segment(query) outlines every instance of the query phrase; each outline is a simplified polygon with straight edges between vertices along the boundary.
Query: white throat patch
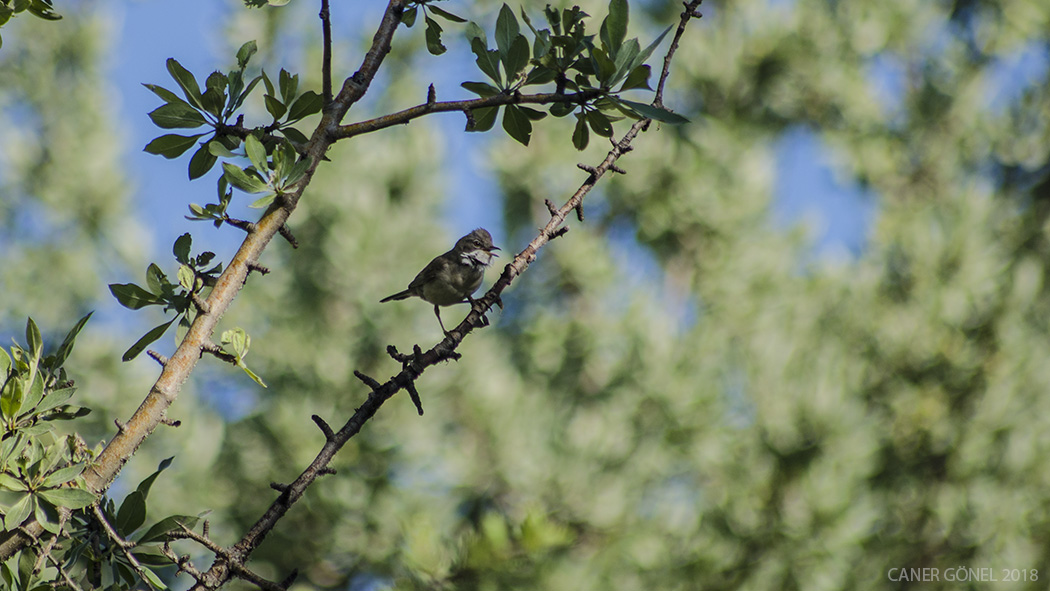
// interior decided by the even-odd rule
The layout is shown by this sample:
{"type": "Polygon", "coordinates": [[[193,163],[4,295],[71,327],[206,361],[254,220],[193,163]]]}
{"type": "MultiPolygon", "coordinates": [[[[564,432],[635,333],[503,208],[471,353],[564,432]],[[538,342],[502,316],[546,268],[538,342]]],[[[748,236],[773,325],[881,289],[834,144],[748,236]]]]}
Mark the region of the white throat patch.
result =
{"type": "Polygon", "coordinates": [[[487,267],[490,261],[491,261],[492,255],[482,250],[475,250],[461,254],[461,263],[468,266],[475,267],[487,267]]]}

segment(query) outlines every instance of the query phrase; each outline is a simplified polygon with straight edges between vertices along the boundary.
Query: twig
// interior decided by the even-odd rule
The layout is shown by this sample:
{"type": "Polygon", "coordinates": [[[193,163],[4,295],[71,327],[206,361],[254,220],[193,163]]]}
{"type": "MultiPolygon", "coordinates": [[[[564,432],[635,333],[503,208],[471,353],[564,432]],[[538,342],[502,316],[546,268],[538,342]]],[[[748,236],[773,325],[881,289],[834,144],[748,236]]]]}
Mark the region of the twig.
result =
{"type": "Polygon", "coordinates": [[[136,543],[123,539],[107,520],[98,506],[98,502],[91,506],[93,514],[95,518],[112,542],[120,548],[125,557],[131,565],[133,569],[139,576],[151,589],[155,588],[146,575],[143,568],[137,558],[129,551],[136,546],[136,543]]]}
{"type": "Polygon", "coordinates": [[[680,20],[668,51],[665,55],[662,69],[654,99],[652,104],[658,107],[663,107],[663,97],[666,80],[669,76],[671,62],[677,50],[682,36],[689,21],[693,18],[701,18],[697,10],[703,0],[690,0],[687,2],[683,2],[684,10],[680,17],[680,20]]]}
{"type": "Polygon", "coordinates": [[[473,120],[472,111],[480,108],[513,104],[583,103],[598,96],[598,91],[586,91],[567,95],[556,93],[525,95],[519,93],[511,94],[500,94],[489,97],[455,101],[433,102],[429,100],[425,103],[394,113],[368,120],[337,127],[333,134],[333,139],[343,139],[380,130],[392,126],[404,124],[430,113],[443,112],[464,112],[468,118],[468,123],[473,120]]]}
{"type": "Polygon", "coordinates": [[[322,91],[323,103],[326,108],[332,102],[333,98],[331,68],[331,58],[332,44],[329,0],[321,0],[321,8],[319,16],[322,24],[322,35],[323,39],[322,58],[322,91]]]}

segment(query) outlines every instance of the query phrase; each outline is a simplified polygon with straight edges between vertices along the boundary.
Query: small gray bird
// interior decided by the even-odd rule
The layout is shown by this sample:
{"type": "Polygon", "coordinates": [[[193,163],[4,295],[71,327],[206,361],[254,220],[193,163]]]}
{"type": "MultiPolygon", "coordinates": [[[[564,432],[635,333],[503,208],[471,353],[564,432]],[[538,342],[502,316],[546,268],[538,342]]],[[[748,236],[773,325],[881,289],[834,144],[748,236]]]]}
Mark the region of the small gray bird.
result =
{"type": "Polygon", "coordinates": [[[472,295],[479,287],[483,279],[484,271],[499,248],[493,245],[492,238],[489,232],[482,228],[478,228],[458,240],[451,250],[435,258],[412,280],[407,289],[382,299],[381,303],[396,300],[403,300],[413,296],[418,297],[434,305],[434,312],[444,333],[448,334],[440,317],[439,306],[448,306],[459,303],[473,303],[472,295]]]}

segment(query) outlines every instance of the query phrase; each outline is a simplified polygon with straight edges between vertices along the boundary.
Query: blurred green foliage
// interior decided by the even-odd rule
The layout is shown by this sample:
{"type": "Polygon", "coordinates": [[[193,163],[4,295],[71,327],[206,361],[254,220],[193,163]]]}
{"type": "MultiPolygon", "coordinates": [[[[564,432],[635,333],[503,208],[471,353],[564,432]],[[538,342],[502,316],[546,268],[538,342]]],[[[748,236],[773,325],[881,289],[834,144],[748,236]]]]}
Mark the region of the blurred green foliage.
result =
{"type": "MultiPolygon", "coordinates": [[[[1026,51],[1048,58],[1050,10],[1043,1],[742,1],[705,3],[676,60],[665,104],[694,122],[649,131],[621,163],[630,173],[608,180],[588,202],[588,219],[548,247],[507,295],[504,315],[463,343],[463,360],[429,370],[418,383],[428,413],[420,419],[406,397],[393,398],[335,460],[338,473],[317,483],[259,549],[252,568],[277,581],[298,567],[298,589],[873,589],[910,587],[889,580],[889,569],[931,567],[943,575],[921,589],[985,588],[979,583],[945,582],[946,568],[993,568],[999,589],[1044,589],[1049,571],[1050,363],[1047,217],[1050,212],[1050,82],[1044,66],[1004,98],[995,86],[1004,64],[1026,51]],[[845,261],[813,257],[803,231],[780,229],[769,217],[779,135],[799,126],[813,132],[834,153],[837,173],[878,195],[878,215],[862,253],[845,261]],[[625,228],[655,268],[629,267],[611,228],[625,228]],[[1038,581],[1004,582],[1002,569],[1036,569],[1038,581]],[[880,64],[898,74],[887,92],[880,64]]],[[[266,254],[272,274],[251,281],[223,323],[252,333],[252,366],[267,380],[265,391],[227,367],[204,368],[174,408],[184,426],[155,434],[128,467],[139,480],[174,452],[176,462],[153,486],[150,511],[193,514],[212,508],[212,537],[230,544],[258,517],[273,494],[267,484],[292,480],[323,442],[309,414],[335,421],[350,415],[366,394],[352,370],[385,377],[398,369],[382,350],[440,339],[427,305],[379,306],[378,301],[462,232],[438,223],[450,183],[444,129],[427,121],[338,144],[291,220],[302,247],[295,251],[276,245],[266,254]]],[[[5,47],[4,76],[0,104],[8,111],[14,92],[42,123],[15,138],[5,132],[0,224],[12,229],[24,207],[44,211],[84,240],[106,245],[126,225],[111,134],[84,150],[74,143],[113,124],[97,69],[99,34],[88,27],[76,37],[43,34],[5,47]],[[90,89],[71,102],[44,76],[18,62],[45,64],[57,53],[90,89]],[[71,170],[108,177],[69,187],[71,170]]],[[[536,124],[527,150],[508,138],[492,139],[486,151],[501,192],[485,197],[504,222],[492,234],[507,253],[519,250],[547,216],[543,200],[567,197],[582,177],[568,162],[593,162],[604,153],[599,141],[578,155],[560,123],[536,124]]],[[[4,240],[2,322],[11,326],[30,312],[59,331],[106,288],[86,276],[106,255],[14,230],[4,240]]],[[[134,335],[108,336],[89,325],[68,364],[95,419],[125,416],[149,386],[136,375],[149,361],[117,370],[114,361],[134,335]]],[[[418,102],[434,64],[421,28],[401,30],[387,65],[391,76],[356,119],[418,102]]],[[[236,13],[232,27],[304,33],[269,13],[236,13]]],[[[679,5],[656,3],[633,11],[632,26],[670,22],[679,5]]],[[[301,87],[316,88],[317,55],[305,52],[301,87]]],[[[497,14],[497,2],[454,6],[456,15],[497,14]]],[[[270,60],[274,39],[259,40],[260,59],[270,60]]],[[[358,53],[342,46],[336,63],[354,63],[358,53]]],[[[604,6],[588,1],[582,9],[599,15],[604,6]]]]}

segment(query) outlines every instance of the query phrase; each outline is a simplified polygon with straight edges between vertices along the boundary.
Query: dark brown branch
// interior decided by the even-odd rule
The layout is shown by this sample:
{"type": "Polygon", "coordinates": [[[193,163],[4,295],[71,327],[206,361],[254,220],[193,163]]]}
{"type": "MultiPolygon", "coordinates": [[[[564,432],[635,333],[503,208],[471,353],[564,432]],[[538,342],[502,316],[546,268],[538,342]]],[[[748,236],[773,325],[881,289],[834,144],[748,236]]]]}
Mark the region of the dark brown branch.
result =
{"type": "Polygon", "coordinates": [[[374,390],[380,387],[380,383],[374,379],[359,371],[355,370],[354,375],[367,386],[373,390],[374,390]]]}
{"type": "Polygon", "coordinates": [[[227,214],[222,220],[230,225],[250,234],[255,231],[255,224],[251,222],[229,217],[227,214]]]}
{"type": "Polygon", "coordinates": [[[159,364],[163,367],[167,365],[168,361],[168,358],[161,354],[151,349],[146,351],[147,356],[155,360],[159,364]]]}
{"type": "Polygon", "coordinates": [[[329,4],[329,0],[321,0],[321,7],[319,15],[322,25],[322,35],[323,39],[322,56],[322,93],[323,103],[326,108],[333,100],[331,65],[332,40],[329,4]]]}
{"type": "Polygon", "coordinates": [[[663,97],[666,81],[669,76],[671,62],[676,52],[689,21],[693,18],[700,18],[700,14],[697,10],[703,0],[690,0],[687,2],[683,2],[684,10],[680,17],[679,23],[669,49],[664,58],[662,69],[654,99],[652,105],[659,107],[663,107],[663,97]]]}
{"type": "Polygon", "coordinates": [[[422,406],[420,397],[418,392],[415,386],[415,382],[413,381],[406,384],[406,389],[409,395],[417,410],[419,416],[423,416],[424,412],[422,406]]]}
{"type": "Polygon", "coordinates": [[[219,346],[212,343],[206,343],[201,346],[201,354],[206,353],[210,354],[222,361],[229,363],[233,365],[237,365],[237,357],[225,351],[219,346]]]}
{"type": "Polygon", "coordinates": [[[555,93],[548,93],[529,95],[517,94],[502,94],[481,98],[456,101],[432,102],[428,99],[426,103],[384,116],[356,123],[339,126],[332,136],[336,139],[343,139],[380,130],[394,125],[407,124],[412,120],[431,113],[442,112],[463,112],[467,114],[469,122],[472,118],[472,110],[480,108],[512,104],[581,103],[597,97],[600,93],[595,90],[566,95],[555,93]]]}
{"type": "Polygon", "coordinates": [[[298,241],[291,232],[291,231],[286,224],[282,224],[278,229],[279,234],[294,248],[297,249],[299,245],[298,241]]]}
{"type": "Polygon", "coordinates": [[[262,275],[270,274],[270,269],[267,267],[257,263],[249,263],[248,268],[249,272],[256,272],[262,275]]]}
{"type": "Polygon", "coordinates": [[[334,433],[330,425],[322,418],[318,415],[311,415],[311,418],[322,432],[326,439],[326,440],[330,440],[334,433]]]}

